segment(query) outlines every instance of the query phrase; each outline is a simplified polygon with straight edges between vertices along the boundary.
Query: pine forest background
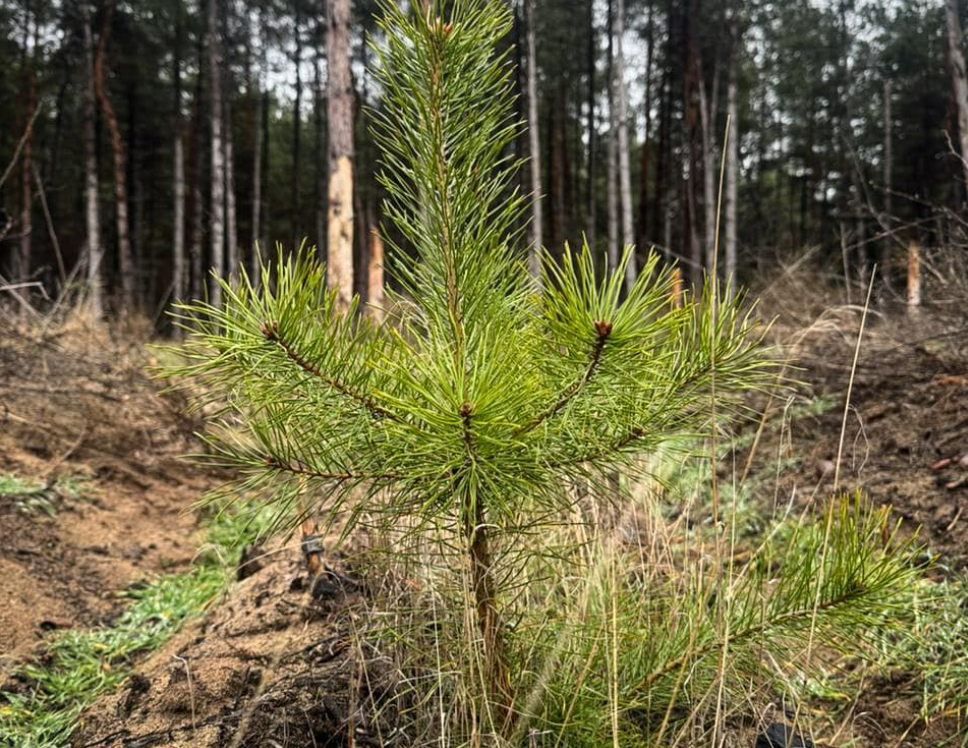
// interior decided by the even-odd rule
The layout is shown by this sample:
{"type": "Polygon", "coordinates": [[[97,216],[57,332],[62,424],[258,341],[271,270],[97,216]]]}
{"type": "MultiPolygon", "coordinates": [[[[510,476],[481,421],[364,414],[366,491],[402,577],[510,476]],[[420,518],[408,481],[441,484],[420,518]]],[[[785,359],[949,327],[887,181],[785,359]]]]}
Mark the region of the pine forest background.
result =
{"type": "MultiPolygon", "coordinates": [[[[911,242],[934,247],[958,247],[965,218],[968,124],[963,32],[966,10],[955,0],[512,0],[516,20],[507,53],[519,63],[517,106],[531,129],[515,143],[516,156],[532,159],[522,175],[521,191],[539,194],[527,237],[554,250],[585,235],[602,258],[616,258],[621,244],[656,245],[695,281],[710,267],[720,203],[720,269],[745,281],[777,261],[810,260],[860,283],[878,262],[890,288],[893,256],[911,242]]],[[[364,298],[378,294],[380,195],[366,110],[381,108],[381,93],[367,69],[372,54],[364,39],[378,43],[375,0],[0,0],[0,284],[34,296],[100,283],[106,309],[140,309],[158,324],[168,300],[203,294],[209,267],[228,273],[255,262],[254,245],[292,247],[305,240],[327,251],[328,176],[341,157],[351,156],[355,175],[352,196],[353,284],[364,298]],[[349,51],[350,92],[329,76],[341,48],[349,51]]]]}

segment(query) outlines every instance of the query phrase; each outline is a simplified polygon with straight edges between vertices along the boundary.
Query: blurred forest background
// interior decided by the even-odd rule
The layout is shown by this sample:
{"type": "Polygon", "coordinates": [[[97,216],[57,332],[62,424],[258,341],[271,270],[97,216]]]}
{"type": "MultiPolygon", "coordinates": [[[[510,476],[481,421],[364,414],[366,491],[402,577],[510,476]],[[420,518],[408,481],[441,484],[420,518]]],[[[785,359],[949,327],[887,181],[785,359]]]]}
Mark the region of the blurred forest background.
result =
{"type": "MultiPolygon", "coordinates": [[[[963,29],[965,9],[955,0],[512,0],[517,22],[506,53],[517,63],[520,118],[531,126],[516,142],[516,155],[531,162],[522,172],[521,191],[540,195],[523,238],[553,249],[586,236],[603,258],[615,258],[622,243],[658,247],[694,281],[710,266],[717,220],[721,221],[719,271],[745,280],[777,262],[817,262],[857,286],[879,262],[888,285],[911,244],[939,248],[959,247],[965,224],[968,118],[963,29]],[[723,168],[722,216],[716,219],[723,168]]],[[[170,299],[203,294],[209,267],[227,274],[257,261],[254,246],[297,245],[304,237],[341,266],[339,278],[371,301],[380,299],[382,246],[375,150],[367,125],[367,108],[379,111],[381,94],[367,70],[372,55],[364,39],[380,44],[375,0],[0,0],[0,286],[27,299],[75,288],[94,297],[98,311],[139,309],[157,322],[170,299]],[[353,258],[332,249],[342,241],[353,258]]]]}

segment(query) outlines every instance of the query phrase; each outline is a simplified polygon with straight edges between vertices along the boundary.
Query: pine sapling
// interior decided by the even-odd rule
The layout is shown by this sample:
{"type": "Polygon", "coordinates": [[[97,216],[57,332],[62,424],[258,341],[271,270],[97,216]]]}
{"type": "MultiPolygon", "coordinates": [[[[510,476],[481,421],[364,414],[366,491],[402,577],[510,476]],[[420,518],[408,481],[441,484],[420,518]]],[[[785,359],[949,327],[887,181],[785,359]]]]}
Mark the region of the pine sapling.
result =
{"type": "Polygon", "coordinates": [[[496,51],[513,23],[507,5],[496,0],[460,0],[408,13],[384,1],[376,77],[383,94],[380,108],[371,113],[381,160],[388,273],[397,291],[387,294],[394,318],[382,326],[358,314],[358,299],[344,310],[313,252],[282,253],[255,278],[221,281],[222,305],[196,302],[182,307],[188,362],[171,373],[197,385],[197,404],[210,407],[209,462],[236,472],[239,490],[276,504],[291,527],[305,519],[297,507],[343,522],[348,532],[362,517],[419,532],[446,532],[462,550],[482,669],[472,681],[484,683],[489,728],[506,735],[513,721],[514,679],[501,598],[529,550],[525,532],[540,518],[567,518],[578,485],[611,492],[609,476],[634,468],[635,459],[672,436],[706,431],[713,399],[720,423],[744,390],[759,385],[768,368],[757,333],[733,294],[719,298],[712,282],[704,293],[671,303],[677,276],[652,252],[644,256],[637,282],[625,289],[625,272],[635,250],[627,247],[619,265],[604,273],[590,247],[543,252],[539,284],[529,273],[521,233],[529,198],[518,192],[518,162],[509,154],[523,127],[514,119],[512,71],[507,54],[496,51]]]}

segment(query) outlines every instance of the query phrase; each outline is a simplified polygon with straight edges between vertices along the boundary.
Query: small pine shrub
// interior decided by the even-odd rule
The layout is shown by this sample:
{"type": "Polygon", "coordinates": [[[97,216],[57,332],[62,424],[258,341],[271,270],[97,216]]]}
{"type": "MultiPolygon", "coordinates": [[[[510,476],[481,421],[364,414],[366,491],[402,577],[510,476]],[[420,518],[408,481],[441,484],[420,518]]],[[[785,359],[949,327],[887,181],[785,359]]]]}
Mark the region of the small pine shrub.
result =
{"type": "MultiPolygon", "coordinates": [[[[512,143],[522,132],[514,117],[511,67],[497,45],[512,27],[507,5],[489,0],[455,2],[446,22],[432,9],[408,13],[386,1],[380,26],[384,39],[375,48],[383,104],[372,116],[381,160],[388,242],[394,321],[379,327],[359,313],[358,300],[342,309],[313,251],[281,252],[257,279],[220,280],[222,305],[195,302],[182,307],[187,363],[170,371],[198,392],[197,403],[211,409],[208,462],[235,472],[238,491],[278,506],[281,520],[296,527],[304,512],[321,513],[348,531],[364,520],[398,536],[429,537],[463,604],[451,620],[471,652],[466,678],[471,712],[452,744],[483,735],[508,737],[520,729],[520,695],[531,682],[509,612],[529,593],[536,556],[548,549],[534,538],[545,528],[570,522],[578,496],[614,494],[613,475],[636,472],[636,459],[675,435],[708,433],[740,407],[743,393],[762,384],[772,368],[737,294],[720,294],[716,281],[680,305],[672,305],[673,274],[654,253],[645,254],[635,286],[625,291],[625,266],[639,258],[629,246],[619,266],[602,270],[591,247],[543,253],[540,284],[528,274],[519,240],[528,198],[519,194],[512,143]]],[[[654,680],[665,685],[679,659],[710,654],[716,641],[713,631],[697,623],[666,632],[642,651],[640,694],[654,680]],[[666,670],[648,670],[657,655],[666,657],[666,670]]],[[[741,631],[758,631],[759,613],[742,605],[733,612],[741,631]]],[[[438,653],[443,668],[454,653],[438,653]]]]}

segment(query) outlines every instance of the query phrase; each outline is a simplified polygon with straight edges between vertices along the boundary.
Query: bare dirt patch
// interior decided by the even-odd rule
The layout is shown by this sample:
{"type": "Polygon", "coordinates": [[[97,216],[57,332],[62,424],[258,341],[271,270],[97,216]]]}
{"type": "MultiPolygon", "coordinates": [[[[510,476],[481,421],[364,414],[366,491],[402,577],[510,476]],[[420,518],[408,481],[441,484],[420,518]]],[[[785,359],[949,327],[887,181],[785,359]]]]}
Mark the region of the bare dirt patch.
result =
{"type": "Polygon", "coordinates": [[[146,376],[144,346],[118,344],[102,333],[74,324],[46,334],[37,329],[9,330],[0,335],[0,474],[15,476],[42,488],[38,506],[13,495],[0,495],[0,626],[0,677],[55,630],[108,623],[122,605],[116,593],[146,576],[187,568],[198,546],[195,517],[185,511],[215,481],[179,459],[194,449],[191,423],[180,414],[181,402],[160,394],[161,387],[146,376]],[[61,487],[65,479],[77,487],[67,492],[61,487]]]}

